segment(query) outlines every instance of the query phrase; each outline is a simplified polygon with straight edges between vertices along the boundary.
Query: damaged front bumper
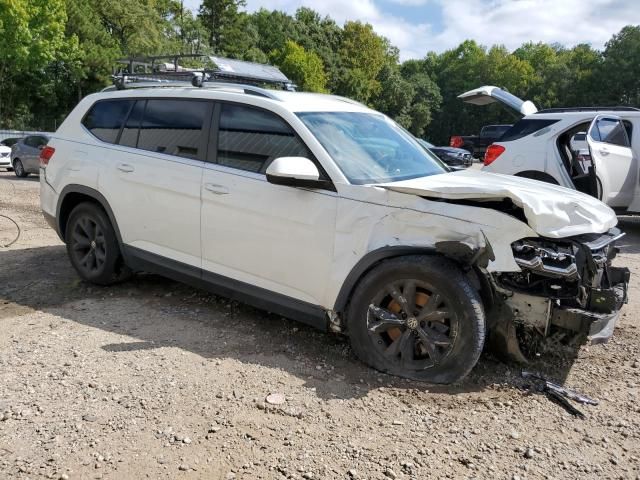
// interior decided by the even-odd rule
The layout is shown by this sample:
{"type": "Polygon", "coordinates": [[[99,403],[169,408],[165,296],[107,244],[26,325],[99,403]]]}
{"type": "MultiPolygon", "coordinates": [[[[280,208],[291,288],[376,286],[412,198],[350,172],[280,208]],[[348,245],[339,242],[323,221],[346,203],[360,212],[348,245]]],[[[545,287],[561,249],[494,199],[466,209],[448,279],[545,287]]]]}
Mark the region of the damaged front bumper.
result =
{"type": "Polygon", "coordinates": [[[622,305],[627,302],[627,291],[630,274],[627,268],[613,267],[612,262],[618,250],[614,243],[624,235],[617,227],[604,234],[590,234],[556,240],[537,238],[519,240],[512,245],[515,260],[522,271],[493,274],[492,280],[501,300],[502,319],[495,322],[511,321],[515,328],[502,325],[495,325],[496,330],[516,335],[521,343],[523,338],[562,338],[564,343],[604,343],[612,336],[622,305]]]}

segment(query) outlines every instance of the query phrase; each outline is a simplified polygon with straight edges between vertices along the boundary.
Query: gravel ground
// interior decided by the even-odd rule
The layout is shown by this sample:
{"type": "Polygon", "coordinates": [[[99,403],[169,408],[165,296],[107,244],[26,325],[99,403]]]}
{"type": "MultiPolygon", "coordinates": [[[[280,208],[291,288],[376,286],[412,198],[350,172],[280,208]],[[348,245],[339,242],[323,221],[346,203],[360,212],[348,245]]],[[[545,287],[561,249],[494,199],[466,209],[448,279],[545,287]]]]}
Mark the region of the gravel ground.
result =
{"type": "Polygon", "coordinates": [[[6,248],[18,231],[10,221],[0,216],[0,478],[79,478],[333,479],[483,478],[502,479],[551,478],[640,479],[640,333],[638,283],[640,276],[640,220],[621,219],[622,228],[628,233],[617,261],[632,268],[631,303],[627,305],[613,339],[606,345],[584,347],[576,354],[544,358],[529,367],[600,400],[600,405],[580,407],[587,416],[581,421],[541,395],[526,391],[518,369],[485,354],[471,375],[460,386],[434,387],[379,374],[358,362],[345,340],[240,304],[156,276],[141,275],[117,287],[101,288],[82,283],[71,268],[62,244],[40,216],[37,178],[21,180],[4,171],[0,175],[0,214],[8,215],[20,225],[19,241],[6,248]]]}

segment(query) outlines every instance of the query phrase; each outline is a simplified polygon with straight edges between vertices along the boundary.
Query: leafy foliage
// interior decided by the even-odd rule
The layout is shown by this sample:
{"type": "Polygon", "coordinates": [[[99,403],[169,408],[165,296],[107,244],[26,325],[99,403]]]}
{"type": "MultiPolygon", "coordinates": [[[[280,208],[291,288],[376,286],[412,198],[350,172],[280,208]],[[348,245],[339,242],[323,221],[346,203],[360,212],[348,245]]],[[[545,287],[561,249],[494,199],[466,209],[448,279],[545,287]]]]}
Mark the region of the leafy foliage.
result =
{"type": "Polygon", "coordinates": [[[308,52],[301,46],[291,40],[287,40],[283,48],[280,50],[272,52],[271,57],[272,61],[280,67],[281,71],[301,89],[306,91],[317,92],[326,92],[326,76],[321,58],[316,54],[312,52],[308,52]]]}
{"type": "Polygon", "coordinates": [[[530,99],[540,107],[621,104],[637,106],[640,102],[640,26],[627,26],[611,38],[602,53],[585,44],[569,48],[554,44],[526,43],[512,52],[499,44],[488,48],[470,39],[443,53],[426,52],[425,58],[400,62],[398,50],[369,25],[359,22],[347,22],[342,26],[309,8],[299,8],[293,16],[280,11],[263,9],[250,13],[245,12],[245,0],[203,0],[197,14],[185,8],[182,0],[0,0],[0,109],[0,127],[30,128],[52,130],[83,96],[108,85],[112,71],[120,57],[175,53],[209,53],[263,63],[274,63],[303,90],[332,93],[353,98],[387,114],[413,133],[442,144],[453,134],[473,134],[487,123],[511,123],[518,117],[497,104],[481,108],[465,104],[456,97],[461,93],[482,85],[497,85],[522,98],[530,99]]]}

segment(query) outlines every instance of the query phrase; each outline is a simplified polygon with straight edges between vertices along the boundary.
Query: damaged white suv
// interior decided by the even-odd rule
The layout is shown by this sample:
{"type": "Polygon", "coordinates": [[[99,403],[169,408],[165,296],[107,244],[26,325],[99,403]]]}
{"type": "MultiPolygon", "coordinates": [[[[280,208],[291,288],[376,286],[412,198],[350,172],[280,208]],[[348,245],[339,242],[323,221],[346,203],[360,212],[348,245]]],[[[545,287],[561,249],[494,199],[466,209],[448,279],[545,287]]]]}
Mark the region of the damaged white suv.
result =
{"type": "Polygon", "coordinates": [[[134,271],[149,271],[175,278],[327,330],[347,333],[359,358],[381,371],[430,382],[449,383],[461,379],[473,368],[489,338],[513,356],[522,355],[517,339],[541,340],[561,333],[566,340],[604,340],[611,335],[626,294],[629,271],[611,266],[619,236],[614,212],[598,200],[568,189],[513,177],[472,171],[451,172],[390,119],[353,101],[326,95],[267,90],[249,86],[216,85],[205,88],[143,88],[94,94],[84,99],[62,124],[41,155],[41,202],[44,215],[66,244],[71,262],[83,280],[105,285],[122,280],[134,271]]]}

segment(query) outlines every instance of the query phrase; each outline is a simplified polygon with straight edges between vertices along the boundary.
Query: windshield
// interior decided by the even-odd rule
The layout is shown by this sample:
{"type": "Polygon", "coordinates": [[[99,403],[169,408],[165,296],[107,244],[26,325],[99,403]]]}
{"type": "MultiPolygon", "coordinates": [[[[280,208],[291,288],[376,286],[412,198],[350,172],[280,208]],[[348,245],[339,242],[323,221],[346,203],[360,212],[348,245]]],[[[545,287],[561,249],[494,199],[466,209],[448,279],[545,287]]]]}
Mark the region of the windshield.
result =
{"type": "Polygon", "coordinates": [[[418,144],[414,138],[382,114],[353,112],[301,112],[298,116],[323,146],[350,182],[356,184],[385,183],[445,173],[447,170],[418,144]]]}

